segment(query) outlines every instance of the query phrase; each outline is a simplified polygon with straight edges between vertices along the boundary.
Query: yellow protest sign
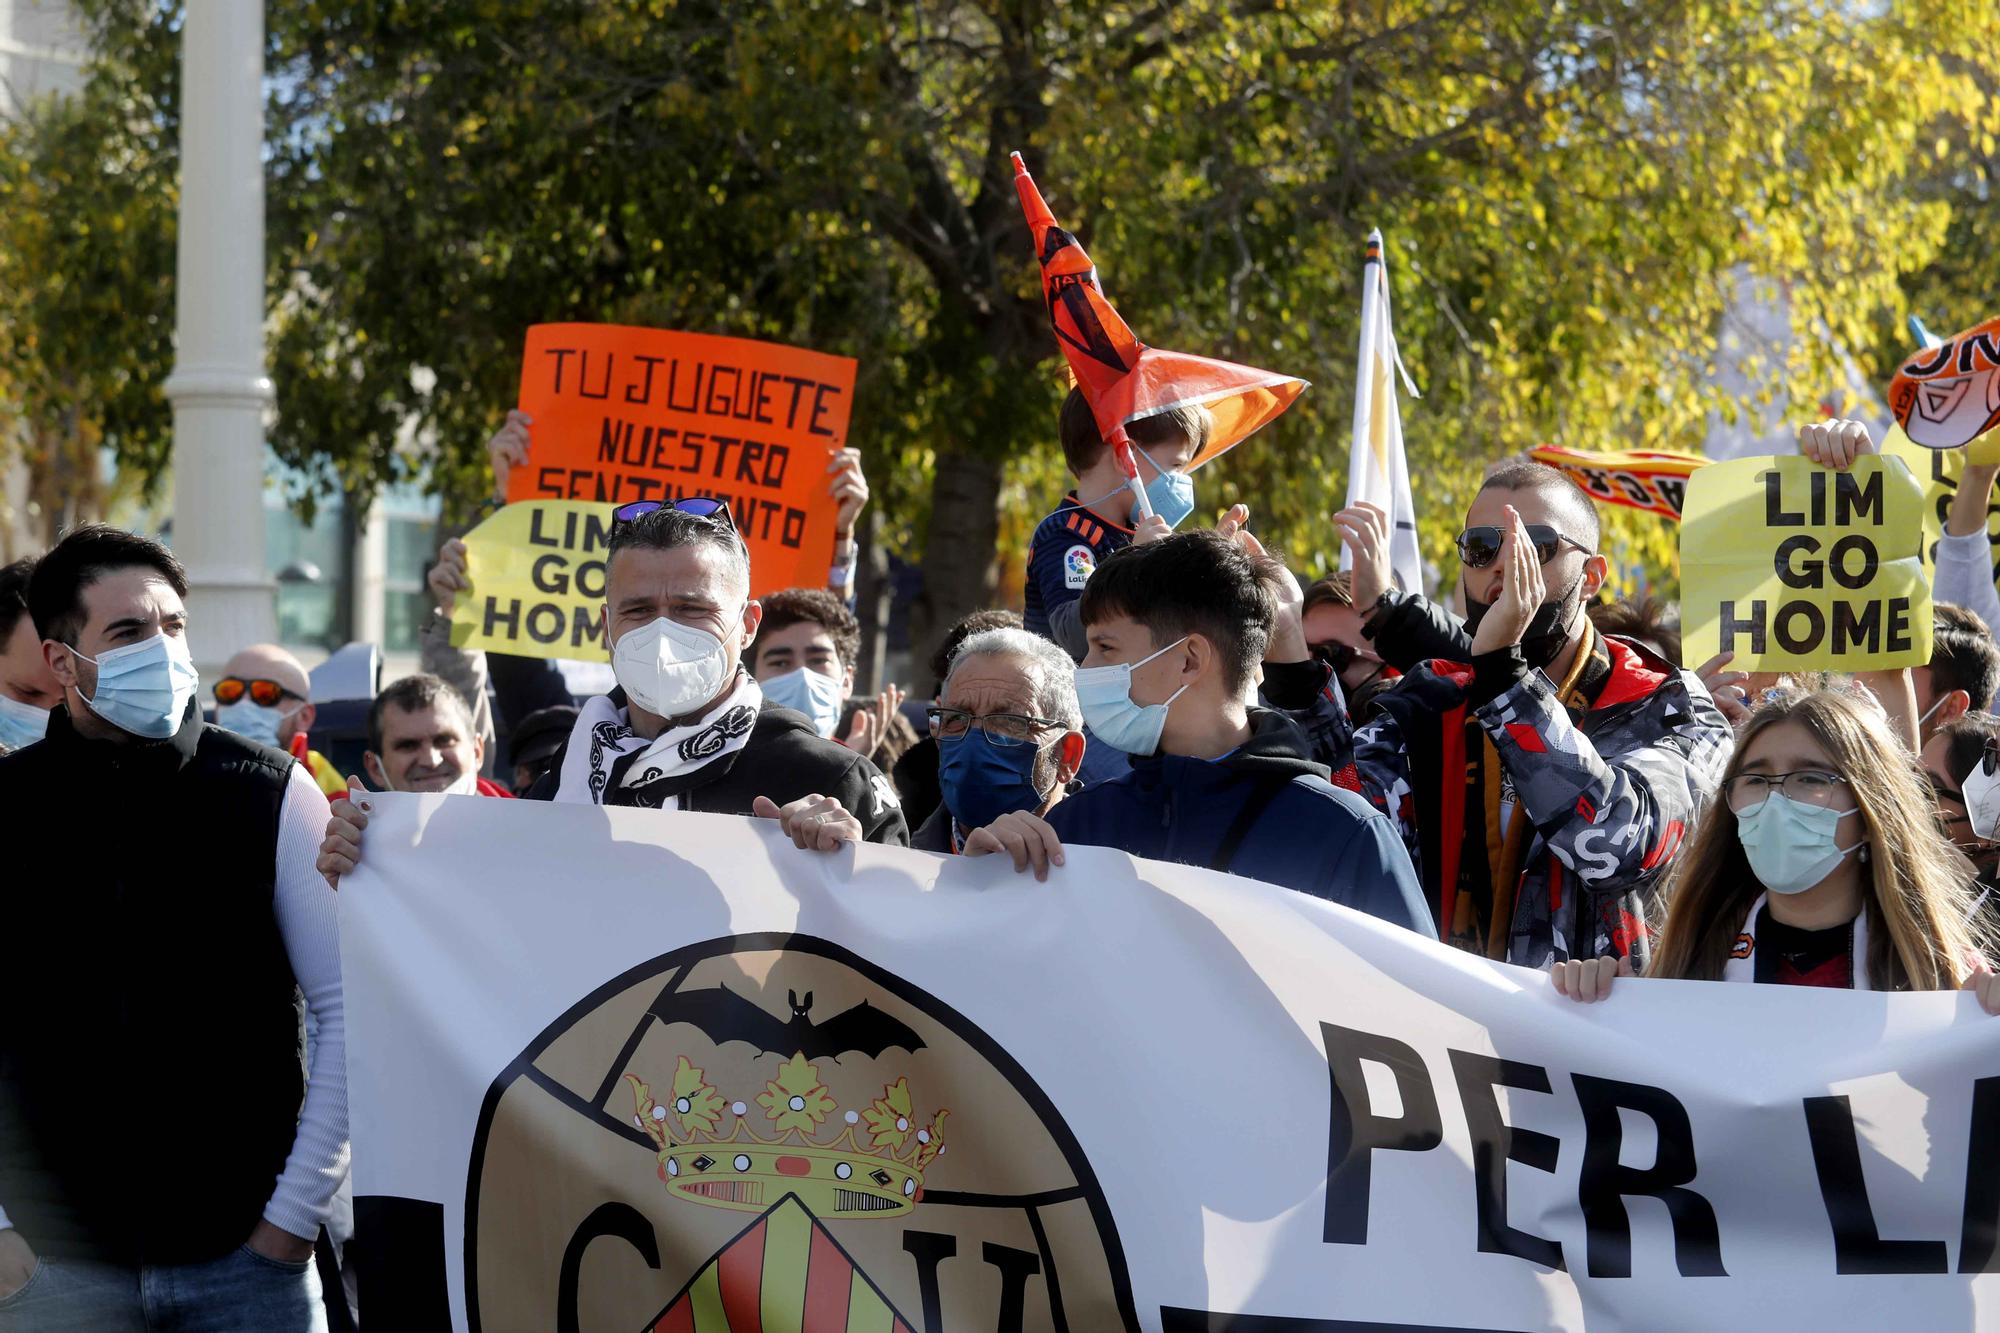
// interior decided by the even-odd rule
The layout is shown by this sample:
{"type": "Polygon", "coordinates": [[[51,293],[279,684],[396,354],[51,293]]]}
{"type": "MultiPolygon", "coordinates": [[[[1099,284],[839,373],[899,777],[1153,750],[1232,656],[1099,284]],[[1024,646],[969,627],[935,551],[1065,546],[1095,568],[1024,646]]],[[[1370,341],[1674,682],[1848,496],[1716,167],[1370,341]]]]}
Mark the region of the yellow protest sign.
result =
{"type": "Polygon", "coordinates": [[[600,659],[606,657],[600,611],[605,593],[606,554],[612,523],[610,506],[596,502],[544,500],[506,505],[465,535],[469,591],[460,593],[453,607],[451,641],[454,646],[530,657],[600,659]]]}
{"type": "Polygon", "coordinates": [[[1735,653],[1734,669],[1756,671],[1823,669],[1855,671],[1926,665],[1932,648],[1932,603],[1923,560],[1923,489],[1899,458],[1865,457],[1843,474],[1798,457],[1753,457],[1708,465],[1691,476],[1683,513],[1681,545],[1685,661],[1698,664],[1723,651],[1735,653]]]}
{"type": "MultiPolygon", "coordinates": [[[[1990,465],[2000,461],[1993,451],[2000,443],[2000,432],[1991,433],[1964,449],[1928,449],[1911,441],[1900,426],[1891,426],[1882,444],[1883,456],[1901,458],[1924,488],[1925,556],[1935,568],[1935,548],[1966,466],[1971,461],[1990,465]]],[[[1989,497],[1987,509],[1987,532],[1996,584],[2000,584],[2000,507],[1989,497]]]]}

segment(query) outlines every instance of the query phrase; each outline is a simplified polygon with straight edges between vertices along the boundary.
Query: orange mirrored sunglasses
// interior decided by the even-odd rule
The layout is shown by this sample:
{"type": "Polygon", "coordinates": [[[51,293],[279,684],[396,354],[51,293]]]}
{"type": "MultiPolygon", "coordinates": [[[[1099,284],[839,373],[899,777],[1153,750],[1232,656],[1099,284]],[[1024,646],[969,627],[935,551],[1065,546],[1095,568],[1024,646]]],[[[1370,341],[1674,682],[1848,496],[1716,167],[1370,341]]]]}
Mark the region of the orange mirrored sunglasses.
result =
{"type": "Polygon", "coordinates": [[[211,689],[218,704],[227,705],[236,703],[247,694],[254,704],[265,707],[274,706],[285,698],[299,698],[276,681],[265,679],[249,679],[233,676],[227,676],[217,681],[211,689]]]}

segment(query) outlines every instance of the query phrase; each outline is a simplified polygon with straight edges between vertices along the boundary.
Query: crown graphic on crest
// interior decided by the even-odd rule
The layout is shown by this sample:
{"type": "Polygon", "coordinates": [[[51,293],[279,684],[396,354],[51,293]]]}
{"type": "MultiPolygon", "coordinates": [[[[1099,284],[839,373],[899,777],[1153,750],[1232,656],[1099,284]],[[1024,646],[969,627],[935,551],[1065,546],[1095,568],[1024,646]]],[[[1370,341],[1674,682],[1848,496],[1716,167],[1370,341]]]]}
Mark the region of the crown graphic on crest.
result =
{"type": "Polygon", "coordinates": [[[792,1055],[753,1100],[761,1115],[743,1101],[727,1101],[685,1056],[678,1056],[670,1098],[662,1103],[636,1075],[624,1075],[635,1096],[635,1122],[657,1146],[658,1176],[671,1193],[709,1206],[757,1213],[791,1192],[819,1217],[888,1217],[910,1212],[923,1196],[924,1171],[944,1152],[943,1127],[949,1112],[939,1108],[926,1124],[917,1118],[907,1078],[899,1078],[863,1109],[844,1111],[820,1079],[817,1067],[800,1052],[792,1055]],[[766,1139],[751,1125],[752,1118],[763,1119],[775,1133],[766,1139]],[[821,1138],[829,1121],[839,1126],[832,1138],[821,1138]]]}

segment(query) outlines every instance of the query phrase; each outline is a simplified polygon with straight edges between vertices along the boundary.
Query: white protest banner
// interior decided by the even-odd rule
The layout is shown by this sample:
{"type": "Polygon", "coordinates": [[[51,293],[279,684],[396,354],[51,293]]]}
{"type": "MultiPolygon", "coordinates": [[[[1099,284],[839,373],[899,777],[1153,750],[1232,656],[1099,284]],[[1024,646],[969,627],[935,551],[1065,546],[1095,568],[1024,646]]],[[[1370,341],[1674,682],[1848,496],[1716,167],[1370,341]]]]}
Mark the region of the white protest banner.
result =
{"type": "Polygon", "coordinates": [[[862,845],[829,856],[798,851],[766,821],[436,796],[376,795],[363,865],[340,886],[355,1188],[364,1298],[395,1326],[498,1330],[1246,1330],[1685,1330],[1970,1329],[2000,1317],[2000,1027],[1963,994],[1891,995],[1638,979],[1589,1007],[1559,999],[1540,975],[1476,959],[1340,908],[1237,878],[1077,847],[1043,885],[998,858],[967,860],[862,845]]]}

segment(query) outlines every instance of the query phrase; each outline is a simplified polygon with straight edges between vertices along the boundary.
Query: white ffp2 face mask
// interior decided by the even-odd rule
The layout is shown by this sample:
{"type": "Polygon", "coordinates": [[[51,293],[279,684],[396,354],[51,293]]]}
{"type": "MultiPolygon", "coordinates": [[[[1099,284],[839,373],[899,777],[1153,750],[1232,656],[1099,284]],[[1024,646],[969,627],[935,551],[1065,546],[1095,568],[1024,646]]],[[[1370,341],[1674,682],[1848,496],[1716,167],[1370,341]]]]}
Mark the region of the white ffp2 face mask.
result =
{"type": "Polygon", "coordinates": [[[661,617],[618,638],[612,654],[612,671],[632,702],[662,719],[680,716],[713,699],[733,675],[736,666],[723,641],[707,631],[661,617]]]}

